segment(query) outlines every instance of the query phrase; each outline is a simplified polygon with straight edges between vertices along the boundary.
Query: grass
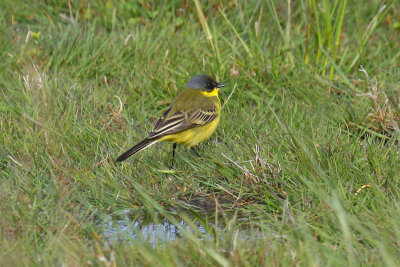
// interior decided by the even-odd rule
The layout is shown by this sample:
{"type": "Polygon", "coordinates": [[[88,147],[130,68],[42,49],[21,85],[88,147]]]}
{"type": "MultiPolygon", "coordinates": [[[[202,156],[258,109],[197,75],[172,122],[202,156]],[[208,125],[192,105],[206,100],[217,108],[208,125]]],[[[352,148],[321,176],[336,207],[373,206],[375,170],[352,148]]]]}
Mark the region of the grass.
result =
{"type": "Polygon", "coordinates": [[[394,1],[294,1],[227,1],[217,4],[206,1],[160,1],[156,6],[147,1],[39,1],[30,3],[18,1],[0,1],[0,128],[0,266],[160,265],[203,265],[357,266],[361,265],[398,266],[400,259],[400,220],[399,93],[399,4],[394,1]],[[170,161],[171,145],[158,144],[120,164],[113,162],[117,155],[146,136],[159,116],[190,78],[199,73],[211,74],[219,80],[230,82],[220,95],[224,105],[221,123],[216,134],[198,148],[204,158],[200,159],[182,147],[178,147],[175,172],[164,172],[170,161]],[[134,238],[125,232],[117,239],[107,239],[105,222],[110,219],[130,225],[136,233],[134,238]],[[178,233],[174,239],[162,237],[146,238],[143,230],[158,224],[171,226],[178,233]]]}

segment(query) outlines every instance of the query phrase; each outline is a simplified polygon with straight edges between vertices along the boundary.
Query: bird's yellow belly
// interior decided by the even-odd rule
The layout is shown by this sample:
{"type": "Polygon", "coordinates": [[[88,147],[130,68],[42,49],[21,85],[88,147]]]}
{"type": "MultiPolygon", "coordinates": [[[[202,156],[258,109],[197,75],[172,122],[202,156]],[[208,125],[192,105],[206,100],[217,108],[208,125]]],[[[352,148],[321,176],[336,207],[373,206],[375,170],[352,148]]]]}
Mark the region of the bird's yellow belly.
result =
{"type": "Polygon", "coordinates": [[[189,147],[191,147],[196,146],[196,145],[210,137],[217,127],[219,122],[219,116],[217,116],[213,121],[202,126],[197,127],[178,133],[170,135],[160,138],[160,141],[169,141],[179,143],[181,143],[189,147]]]}

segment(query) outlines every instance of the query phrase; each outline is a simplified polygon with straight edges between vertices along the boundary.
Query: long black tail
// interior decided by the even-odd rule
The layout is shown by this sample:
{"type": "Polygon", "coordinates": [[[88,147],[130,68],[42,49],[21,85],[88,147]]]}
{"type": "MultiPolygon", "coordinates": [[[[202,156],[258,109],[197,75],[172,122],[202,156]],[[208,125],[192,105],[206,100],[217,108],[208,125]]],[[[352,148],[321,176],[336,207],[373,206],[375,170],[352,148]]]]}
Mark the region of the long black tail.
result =
{"type": "Polygon", "coordinates": [[[152,145],[158,141],[158,139],[148,139],[146,138],[125,152],[116,159],[117,162],[121,162],[125,160],[134,154],[152,145]]]}

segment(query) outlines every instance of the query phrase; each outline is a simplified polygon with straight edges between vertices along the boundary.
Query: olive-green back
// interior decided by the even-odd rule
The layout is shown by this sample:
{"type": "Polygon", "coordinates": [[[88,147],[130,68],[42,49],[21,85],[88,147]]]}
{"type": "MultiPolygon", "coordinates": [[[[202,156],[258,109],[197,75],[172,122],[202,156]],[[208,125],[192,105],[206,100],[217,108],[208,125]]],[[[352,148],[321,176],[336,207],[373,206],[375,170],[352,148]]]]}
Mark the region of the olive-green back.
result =
{"type": "Polygon", "coordinates": [[[203,95],[201,90],[197,89],[187,88],[181,92],[171,104],[171,109],[167,117],[169,117],[177,112],[182,112],[184,113],[190,111],[216,109],[220,102],[217,96],[213,96],[211,97],[203,95]]]}

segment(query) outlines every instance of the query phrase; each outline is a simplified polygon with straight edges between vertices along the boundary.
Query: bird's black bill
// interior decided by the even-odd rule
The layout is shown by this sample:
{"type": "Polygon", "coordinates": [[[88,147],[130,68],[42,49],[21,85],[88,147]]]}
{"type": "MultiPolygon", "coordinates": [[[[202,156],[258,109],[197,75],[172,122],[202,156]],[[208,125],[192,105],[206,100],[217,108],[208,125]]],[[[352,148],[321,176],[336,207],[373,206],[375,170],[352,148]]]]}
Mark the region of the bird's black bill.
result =
{"type": "Polygon", "coordinates": [[[218,82],[216,87],[219,88],[227,86],[227,83],[225,82],[218,82]]]}

